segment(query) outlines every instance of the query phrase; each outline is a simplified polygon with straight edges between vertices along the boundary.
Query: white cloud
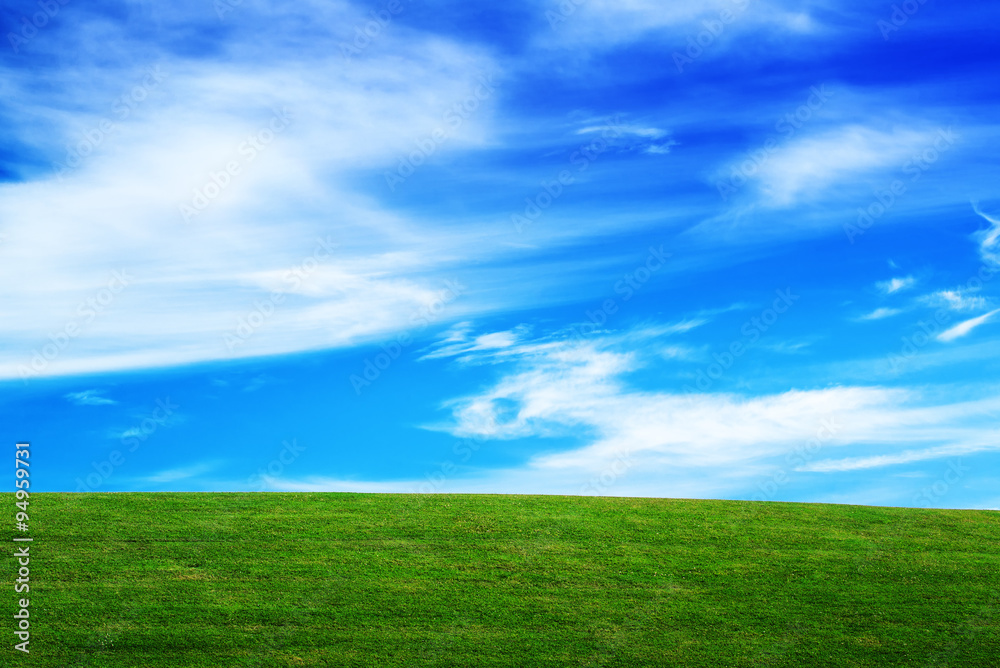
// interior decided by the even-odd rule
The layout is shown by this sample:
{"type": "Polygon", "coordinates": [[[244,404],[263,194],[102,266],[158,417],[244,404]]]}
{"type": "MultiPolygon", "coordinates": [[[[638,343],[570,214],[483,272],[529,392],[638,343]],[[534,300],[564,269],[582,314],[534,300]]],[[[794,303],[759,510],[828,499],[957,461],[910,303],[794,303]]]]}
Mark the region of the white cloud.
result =
{"type": "Polygon", "coordinates": [[[945,331],[938,335],[937,340],[944,342],[949,342],[967,335],[974,329],[986,323],[998,313],[1000,313],[1000,308],[983,315],[964,321],[945,331]]]}
{"type": "MultiPolygon", "coordinates": [[[[583,338],[579,330],[572,328],[533,340],[527,339],[532,327],[526,325],[520,325],[509,331],[472,336],[472,324],[464,321],[444,333],[439,341],[430,347],[430,352],[423,355],[421,359],[456,357],[463,363],[497,363],[533,357],[542,358],[564,348],[569,337],[583,338]]],[[[594,331],[589,335],[608,343],[620,343],[627,339],[634,342],[655,340],[659,338],[688,332],[710,322],[709,316],[742,307],[735,305],[729,307],[707,311],[700,311],[696,315],[670,323],[641,325],[626,331],[602,330],[594,331]]],[[[663,350],[665,356],[679,356],[693,353],[693,350],[675,346],[663,350]]]]}
{"type": "Polygon", "coordinates": [[[885,167],[901,165],[914,150],[931,144],[935,136],[933,131],[922,132],[908,129],[880,130],[860,125],[847,125],[836,129],[794,138],[787,144],[777,149],[760,167],[754,175],[758,180],[763,194],[768,202],[777,206],[788,206],[807,198],[820,194],[829,187],[839,183],[851,181],[860,175],[885,167]]]}
{"type": "Polygon", "coordinates": [[[113,405],[118,403],[114,400],[101,396],[104,393],[100,390],[92,389],[79,392],[65,394],[65,398],[75,405],[86,406],[113,405]]]}
{"type": "Polygon", "coordinates": [[[845,467],[887,466],[899,462],[1000,448],[989,412],[1000,408],[1000,397],[982,401],[938,403],[915,391],[877,387],[844,387],[786,392],[749,398],[726,394],[686,394],[630,387],[623,378],[646,363],[639,351],[649,346],[654,354],[661,348],[653,338],[597,337],[588,341],[548,342],[544,348],[527,341],[508,351],[516,366],[490,389],[448,403],[454,420],[441,428],[460,438],[503,439],[591,434],[586,445],[567,451],[537,455],[522,469],[501,474],[506,486],[514,478],[539,481],[546,476],[580,486],[625,460],[627,471],[616,475],[615,493],[646,493],[660,480],[659,496],[670,496],[680,489],[690,492],[696,487],[688,478],[705,469],[713,471],[699,493],[718,493],[728,485],[731,490],[745,484],[749,475],[778,465],[788,467],[786,456],[827,429],[821,445],[827,451],[863,444],[874,454],[860,462],[824,463],[830,472],[845,467]],[[916,444],[926,446],[915,459],[911,452],[916,444]]]}
{"type": "Polygon", "coordinates": [[[659,144],[651,144],[644,149],[644,152],[655,155],[662,155],[670,153],[673,146],[678,145],[678,142],[670,140],[659,144]]]}
{"type": "Polygon", "coordinates": [[[666,359],[670,359],[691,360],[700,358],[705,353],[689,346],[677,345],[668,345],[659,349],[659,354],[666,359]]]}
{"type": "Polygon", "coordinates": [[[920,300],[929,305],[939,307],[943,306],[958,311],[969,311],[980,310],[988,306],[988,302],[984,297],[977,295],[971,295],[969,290],[957,289],[952,290],[942,290],[922,297],[920,300]]]}
{"type": "Polygon", "coordinates": [[[900,309],[884,307],[880,307],[869,313],[861,316],[861,320],[877,320],[882,319],[900,314],[903,311],[900,309]]]}
{"type": "Polygon", "coordinates": [[[602,119],[602,125],[593,125],[589,124],[575,131],[576,135],[583,135],[601,133],[601,139],[616,151],[640,151],[644,153],[656,155],[664,155],[670,153],[673,146],[680,144],[671,138],[668,130],[626,122],[621,119],[620,114],[610,118],[602,119]]]}
{"type": "Polygon", "coordinates": [[[471,337],[470,333],[473,326],[469,323],[460,323],[444,334],[442,340],[432,347],[431,351],[424,354],[420,359],[424,360],[429,359],[464,356],[462,359],[470,359],[469,353],[488,351],[500,351],[509,348],[519,342],[529,331],[527,327],[518,327],[513,330],[489,333],[471,337]]]}
{"type": "Polygon", "coordinates": [[[1000,219],[982,212],[978,205],[974,205],[975,212],[986,220],[991,226],[975,234],[975,237],[980,246],[980,254],[984,261],[991,263],[995,265],[1000,265],[1000,219]]]}
{"type": "MultiPolygon", "coordinates": [[[[907,450],[897,453],[867,457],[848,458],[837,460],[823,460],[798,467],[797,470],[805,472],[844,472],[889,466],[969,454],[982,451],[995,449],[996,437],[1000,432],[995,431],[991,441],[943,446],[918,450],[907,450]]],[[[909,473],[897,475],[912,477],[919,474],[909,473]]]]}
{"type": "Polygon", "coordinates": [[[879,282],[875,285],[879,290],[887,294],[891,294],[911,288],[918,282],[912,275],[905,277],[896,277],[886,281],[879,282]]]}

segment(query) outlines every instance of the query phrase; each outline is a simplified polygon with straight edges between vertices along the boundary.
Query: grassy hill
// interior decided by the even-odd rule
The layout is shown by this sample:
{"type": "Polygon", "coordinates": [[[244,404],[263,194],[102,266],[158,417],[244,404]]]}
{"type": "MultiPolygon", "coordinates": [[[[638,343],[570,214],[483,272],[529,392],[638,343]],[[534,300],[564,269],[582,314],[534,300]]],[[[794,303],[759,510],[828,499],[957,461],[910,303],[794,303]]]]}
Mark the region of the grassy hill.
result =
{"type": "MultiPolygon", "coordinates": [[[[964,666],[980,668],[1000,665],[1000,513],[800,504],[535,496],[296,494],[38,494],[31,497],[31,655],[13,651],[14,559],[4,559],[4,666],[102,667],[363,666],[705,666],[964,666]]],[[[5,503],[13,521],[14,495],[2,494],[5,503]]]]}

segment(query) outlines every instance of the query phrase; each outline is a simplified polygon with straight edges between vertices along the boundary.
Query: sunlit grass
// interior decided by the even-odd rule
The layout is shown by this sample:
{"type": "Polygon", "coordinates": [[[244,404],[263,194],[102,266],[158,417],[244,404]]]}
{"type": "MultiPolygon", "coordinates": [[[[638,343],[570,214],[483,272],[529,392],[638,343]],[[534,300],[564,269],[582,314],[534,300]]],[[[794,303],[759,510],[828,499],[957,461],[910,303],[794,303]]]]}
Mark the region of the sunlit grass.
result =
{"type": "MultiPolygon", "coordinates": [[[[534,496],[295,494],[42,494],[32,495],[31,655],[15,653],[10,613],[3,665],[70,667],[387,666],[995,666],[1000,655],[1000,514],[987,511],[921,510],[828,505],[534,496]]],[[[8,611],[14,612],[13,559],[7,559],[2,576],[8,611]]],[[[13,510],[11,493],[2,499],[13,510]]]]}

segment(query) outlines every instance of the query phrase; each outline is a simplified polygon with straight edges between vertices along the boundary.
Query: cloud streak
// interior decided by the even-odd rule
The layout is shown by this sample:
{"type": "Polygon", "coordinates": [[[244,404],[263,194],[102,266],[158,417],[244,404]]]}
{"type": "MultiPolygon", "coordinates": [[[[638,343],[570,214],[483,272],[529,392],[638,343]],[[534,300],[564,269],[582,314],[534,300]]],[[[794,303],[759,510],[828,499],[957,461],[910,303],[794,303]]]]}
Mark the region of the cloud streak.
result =
{"type": "Polygon", "coordinates": [[[1000,265],[1000,219],[982,212],[978,205],[974,205],[975,212],[988,222],[990,226],[974,235],[979,245],[980,254],[984,261],[988,262],[994,265],[1000,265]]]}
{"type": "Polygon", "coordinates": [[[894,316],[902,313],[902,309],[884,307],[880,307],[869,313],[861,316],[861,320],[879,320],[894,316]]]}
{"type": "Polygon", "coordinates": [[[75,405],[82,406],[90,406],[113,405],[119,403],[111,399],[101,396],[104,393],[100,390],[93,389],[89,390],[66,394],[65,398],[75,405]]]}
{"type": "Polygon", "coordinates": [[[938,340],[944,342],[951,342],[967,335],[977,328],[990,321],[996,315],[1000,312],[1000,308],[977,317],[966,320],[946,330],[937,336],[938,340]]]}
{"type": "Polygon", "coordinates": [[[892,294],[906,290],[913,287],[917,282],[915,278],[911,276],[905,277],[896,277],[889,280],[880,282],[875,285],[878,289],[886,294],[892,294]]]}

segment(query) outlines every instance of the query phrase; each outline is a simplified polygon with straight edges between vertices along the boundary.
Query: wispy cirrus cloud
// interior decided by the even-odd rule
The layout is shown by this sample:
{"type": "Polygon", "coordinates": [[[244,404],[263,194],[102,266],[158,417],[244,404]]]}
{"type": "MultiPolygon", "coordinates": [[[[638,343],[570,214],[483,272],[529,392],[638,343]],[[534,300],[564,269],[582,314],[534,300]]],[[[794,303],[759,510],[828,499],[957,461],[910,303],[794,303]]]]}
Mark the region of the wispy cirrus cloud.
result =
{"type": "MultiPolygon", "coordinates": [[[[819,472],[824,473],[847,472],[898,465],[970,454],[986,450],[992,450],[998,431],[991,435],[987,434],[983,441],[934,447],[918,450],[906,450],[893,454],[837,459],[826,459],[803,465],[797,469],[806,472],[819,472]]],[[[919,474],[906,476],[903,477],[918,477],[919,474]]]]}
{"type": "MultiPolygon", "coordinates": [[[[667,135],[668,131],[659,128],[636,126],[625,124],[615,124],[610,129],[617,133],[653,139],[657,139],[667,135]]],[[[575,134],[586,134],[602,132],[607,132],[610,128],[606,125],[595,126],[591,125],[577,130],[575,134]]]]}
{"type": "Polygon", "coordinates": [[[941,290],[921,297],[921,302],[934,307],[943,307],[957,311],[973,311],[987,308],[989,303],[986,298],[968,289],[952,289],[948,290],[941,290]]]}
{"type": "Polygon", "coordinates": [[[519,327],[512,330],[475,335],[471,335],[473,324],[465,322],[455,325],[444,334],[441,340],[419,359],[423,360],[450,357],[457,357],[468,360],[474,359],[470,354],[487,351],[502,351],[516,345],[531,329],[527,327],[519,327]]]}
{"type": "Polygon", "coordinates": [[[946,330],[937,336],[938,340],[944,342],[951,342],[967,335],[977,328],[985,324],[994,318],[1000,312],[1000,308],[977,317],[966,320],[946,330]]]}
{"type": "Polygon", "coordinates": [[[880,320],[897,315],[903,312],[902,309],[885,307],[880,307],[860,317],[861,320],[880,320]]]}
{"type": "Polygon", "coordinates": [[[984,230],[976,233],[975,237],[979,245],[980,254],[984,261],[988,262],[994,265],[1000,265],[1000,219],[992,215],[985,213],[979,208],[978,204],[974,204],[974,211],[991,225],[984,230]]]}
{"type": "Polygon", "coordinates": [[[771,204],[783,207],[823,194],[825,190],[834,185],[847,182],[885,167],[901,165],[917,149],[931,144],[936,132],[897,128],[886,130],[859,124],[850,124],[794,138],[788,144],[777,149],[755,174],[765,200],[771,204]]]}
{"type": "Polygon", "coordinates": [[[65,394],[65,398],[75,405],[82,406],[116,405],[117,401],[104,397],[103,390],[93,389],[78,392],[65,394]]]}
{"type": "Polygon", "coordinates": [[[877,282],[876,286],[880,291],[886,294],[892,294],[906,290],[915,286],[917,282],[916,278],[912,276],[895,277],[886,281],[877,282]]]}

